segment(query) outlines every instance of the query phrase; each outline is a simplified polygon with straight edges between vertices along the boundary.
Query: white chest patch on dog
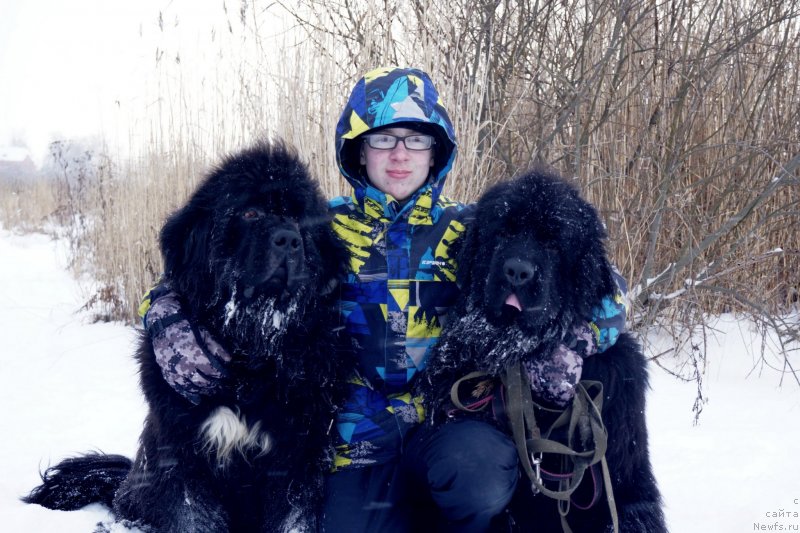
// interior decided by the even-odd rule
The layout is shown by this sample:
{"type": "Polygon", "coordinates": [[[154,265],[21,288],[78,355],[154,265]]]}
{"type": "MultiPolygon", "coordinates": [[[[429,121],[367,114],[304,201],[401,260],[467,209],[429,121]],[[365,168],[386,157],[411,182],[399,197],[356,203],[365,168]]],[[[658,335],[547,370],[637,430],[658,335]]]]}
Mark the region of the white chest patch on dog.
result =
{"type": "Polygon", "coordinates": [[[251,456],[254,452],[256,457],[267,454],[272,446],[272,440],[268,432],[261,430],[261,423],[257,422],[252,426],[248,426],[244,416],[228,407],[220,406],[212,412],[200,427],[199,433],[203,444],[203,450],[210,456],[214,456],[217,466],[224,467],[229,463],[235,452],[245,456],[251,456]]]}

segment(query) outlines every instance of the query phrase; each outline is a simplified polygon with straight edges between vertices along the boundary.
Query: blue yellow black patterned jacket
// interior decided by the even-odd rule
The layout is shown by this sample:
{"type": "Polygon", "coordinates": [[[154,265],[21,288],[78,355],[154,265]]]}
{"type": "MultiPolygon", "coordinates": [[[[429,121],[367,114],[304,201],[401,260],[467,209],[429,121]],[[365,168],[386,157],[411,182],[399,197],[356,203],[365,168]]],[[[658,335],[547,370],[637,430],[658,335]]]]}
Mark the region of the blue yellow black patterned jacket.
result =
{"type": "Polygon", "coordinates": [[[367,74],[356,86],[337,126],[337,159],[341,171],[353,187],[351,196],[332,199],[333,227],[350,249],[352,271],[342,290],[341,312],[347,331],[359,358],[361,374],[353,379],[351,398],[338,417],[338,428],[342,444],[338,447],[337,467],[383,462],[397,457],[405,432],[424,418],[420,402],[409,395],[410,383],[417,372],[423,370],[429,352],[439,335],[442,317],[457,295],[453,263],[447,248],[465,230],[461,220],[465,207],[440,195],[456,153],[455,138],[450,120],[426,74],[418,70],[378,69],[367,74]],[[434,163],[428,182],[404,205],[370,185],[359,168],[357,136],[373,128],[411,122],[419,129],[426,128],[437,136],[434,163]]]}
{"type": "MultiPolygon", "coordinates": [[[[336,469],[387,462],[398,457],[407,431],[425,418],[420,399],[411,397],[411,383],[417,373],[424,371],[426,360],[440,333],[444,316],[456,298],[455,265],[447,250],[462,234],[470,208],[441,196],[442,189],[456,154],[456,142],[451,122],[430,79],[420,70],[387,68],[371,71],[356,85],[338,123],[336,134],[337,161],[341,172],[353,187],[351,196],[332,199],[333,227],[350,249],[352,271],[343,287],[340,308],[342,320],[360,362],[360,374],[352,379],[350,399],[338,414],[339,444],[337,448],[336,469]],[[357,137],[369,130],[392,125],[408,127],[434,134],[436,138],[434,164],[427,183],[406,203],[402,204],[369,184],[359,166],[357,137]]],[[[610,298],[601,305],[595,319],[624,316],[624,306],[610,298]]],[[[617,328],[594,328],[601,345],[614,341],[617,328]]]]}

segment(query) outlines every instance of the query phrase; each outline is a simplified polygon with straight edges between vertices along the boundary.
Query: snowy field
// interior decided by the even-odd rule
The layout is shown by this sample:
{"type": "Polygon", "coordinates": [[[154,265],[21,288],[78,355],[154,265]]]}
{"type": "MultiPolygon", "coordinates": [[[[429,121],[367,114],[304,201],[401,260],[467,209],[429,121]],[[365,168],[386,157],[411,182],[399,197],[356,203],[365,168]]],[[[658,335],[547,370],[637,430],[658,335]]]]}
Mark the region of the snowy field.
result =
{"type": "MultiPolygon", "coordinates": [[[[145,408],[138,390],[136,368],[132,360],[135,333],[133,328],[117,324],[91,324],[87,314],[77,311],[86,299],[66,270],[66,254],[59,245],[43,235],[18,236],[0,229],[0,403],[3,407],[0,446],[0,530],[7,532],[91,532],[97,522],[107,520],[109,515],[100,505],[73,512],[56,512],[21,504],[17,498],[38,483],[38,471],[68,455],[92,449],[133,456],[145,408]]],[[[665,501],[672,533],[727,533],[761,531],[800,531],[800,387],[790,378],[779,388],[780,374],[759,362],[760,341],[747,323],[739,323],[725,317],[717,325],[706,378],[707,403],[697,426],[693,424],[694,383],[683,384],[656,367],[651,370],[653,389],[649,397],[648,418],[654,467],[665,501]]],[[[795,356],[794,367],[800,369],[800,357],[795,356]]]]}

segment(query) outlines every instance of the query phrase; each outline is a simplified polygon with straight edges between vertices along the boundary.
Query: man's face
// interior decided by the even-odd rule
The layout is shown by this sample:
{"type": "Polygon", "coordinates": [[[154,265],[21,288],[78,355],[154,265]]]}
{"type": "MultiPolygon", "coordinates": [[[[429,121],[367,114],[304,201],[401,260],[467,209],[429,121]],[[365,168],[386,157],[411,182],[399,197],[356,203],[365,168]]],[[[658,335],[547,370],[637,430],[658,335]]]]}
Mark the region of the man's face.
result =
{"type": "MultiPolygon", "coordinates": [[[[430,169],[433,164],[433,150],[409,150],[403,142],[399,142],[393,149],[376,149],[363,142],[361,148],[360,163],[365,166],[370,183],[379,190],[390,195],[397,200],[402,201],[410,197],[426,182],[430,169]]],[[[406,128],[389,128],[380,130],[380,134],[386,134],[403,137],[420,133],[406,128]]]]}

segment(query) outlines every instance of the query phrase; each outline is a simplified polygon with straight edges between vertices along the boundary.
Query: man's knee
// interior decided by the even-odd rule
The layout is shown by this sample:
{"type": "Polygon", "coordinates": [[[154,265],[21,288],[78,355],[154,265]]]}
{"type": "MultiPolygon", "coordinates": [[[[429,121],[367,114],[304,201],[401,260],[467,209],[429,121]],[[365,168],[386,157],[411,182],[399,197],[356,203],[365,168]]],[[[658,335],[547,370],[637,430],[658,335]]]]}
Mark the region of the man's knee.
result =
{"type": "Polygon", "coordinates": [[[433,499],[451,519],[459,519],[468,514],[479,512],[489,515],[497,514],[507,506],[513,494],[518,477],[518,462],[516,448],[509,437],[485,422],[466,420],[451,423],[441,427],[430,439],[425,449],[425,460],[427,467],[427,480],[433,499]]]}

